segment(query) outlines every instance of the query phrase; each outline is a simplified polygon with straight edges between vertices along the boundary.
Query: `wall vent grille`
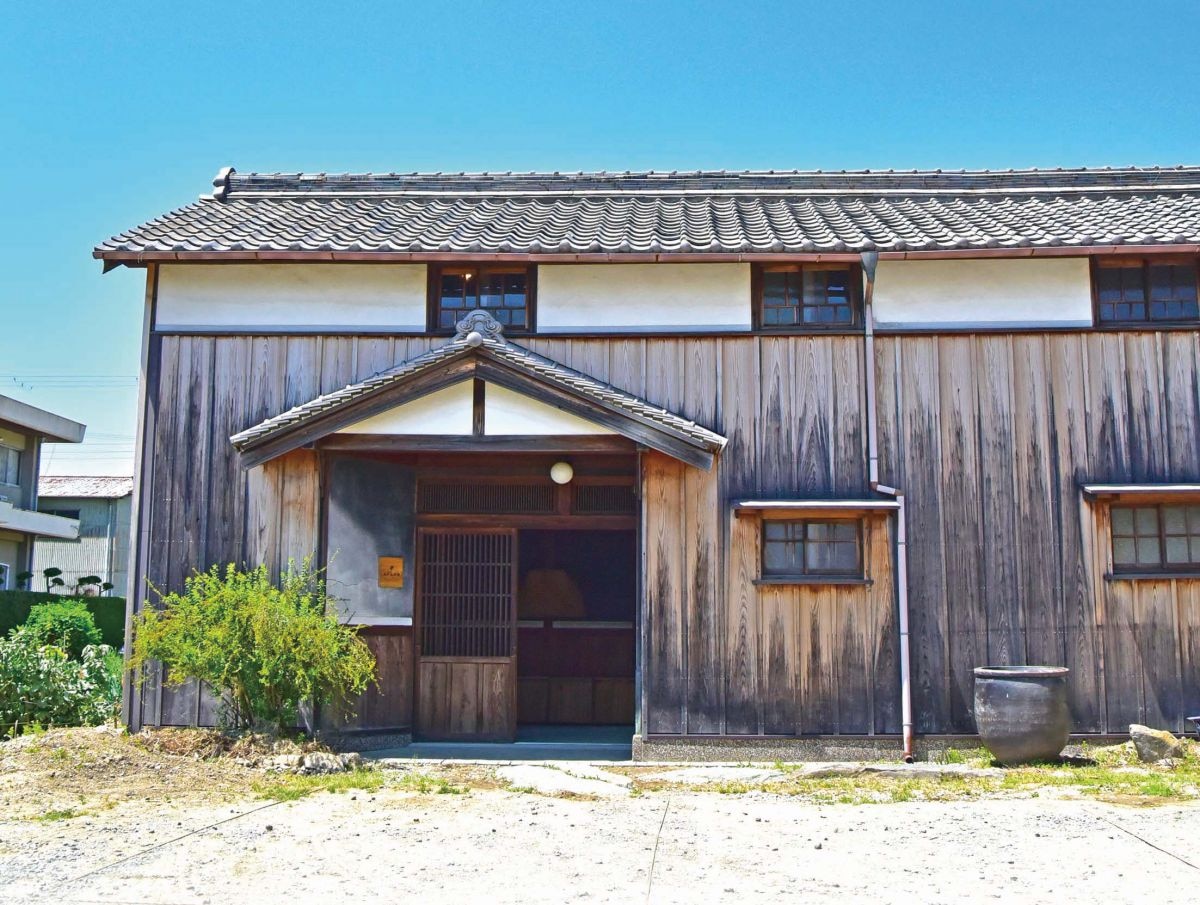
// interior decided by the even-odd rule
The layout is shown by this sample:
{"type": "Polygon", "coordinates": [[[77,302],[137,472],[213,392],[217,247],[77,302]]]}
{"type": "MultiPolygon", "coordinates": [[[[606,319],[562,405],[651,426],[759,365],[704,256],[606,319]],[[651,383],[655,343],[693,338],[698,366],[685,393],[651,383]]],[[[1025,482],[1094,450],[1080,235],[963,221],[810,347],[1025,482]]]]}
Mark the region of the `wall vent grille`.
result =
{"type": "Polygon", "coordinates": [[[457,482],[423,482],[418,487],[418,509],[421,514],[551,514],[555,512],[555,495],[553,485],[542,483],[488,483],[472,484],[457,482]]]}

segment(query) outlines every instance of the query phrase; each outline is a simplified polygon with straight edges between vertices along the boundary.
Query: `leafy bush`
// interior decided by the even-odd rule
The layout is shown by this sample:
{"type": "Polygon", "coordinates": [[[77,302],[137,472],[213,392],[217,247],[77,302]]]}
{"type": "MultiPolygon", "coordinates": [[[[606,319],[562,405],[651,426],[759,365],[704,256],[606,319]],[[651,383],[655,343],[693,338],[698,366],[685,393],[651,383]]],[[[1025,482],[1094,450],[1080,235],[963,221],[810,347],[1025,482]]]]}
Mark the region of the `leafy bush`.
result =
{"type": "Polygon", "coordinates": [[[102,636],[91,613],[83,602],[75,599],[68,599],[34,606],[24,625],[25,630],[36,644],[43,646],[48,645],[57,647],[73,659],[79,659],[84,648],[90,645],[99,645],[102,641],[102,636]]]}
{"type": "Polygon", "coordinates": [[[99,596],[77,597],[33,591],[0,591],[0,636],[5,636],[12,629],[25,623],[34,607],[44,603],[55,603],[65,601],[80,601],[93,616],[102,636],[102,643],[117,649],[123,647],[126,603],[124,598],[99,596]]]}
{"type": "Polygon", "coordinates": [[[201,680],[220,692],[225,705],[224,721],[233,727],[271,727],[282,733],[296,726],[300,703],[307,699],[344,707],[374,679],[374,658],[353,627],[342,625],[326,613],[328,599],[323,582],[307,560],[298,568],[293,562],[277,586],[263,567],[244,572],[229,564],[223,571],[217,566],[187,578],[183,594],[160,595],[162,610],[149,609],[135,619],[131,667],[135,669],[155,659],[165,664],[169,683],[180,684],[189,679],[201,680]]]}
{"type": "Polygon", "coordinates": [[[59,648],[39,643],[36,637],[23,628],[17,628],[8,638],[0,639],[0,737],[15,736],[31,726],[51,727],[56,726],[97,725],[114,717],[121,693],[120,671],[113,672],[106,661],[112,652],[106,645],[90,645],[82,649],[80,660],[72,660],[59,648]]]}

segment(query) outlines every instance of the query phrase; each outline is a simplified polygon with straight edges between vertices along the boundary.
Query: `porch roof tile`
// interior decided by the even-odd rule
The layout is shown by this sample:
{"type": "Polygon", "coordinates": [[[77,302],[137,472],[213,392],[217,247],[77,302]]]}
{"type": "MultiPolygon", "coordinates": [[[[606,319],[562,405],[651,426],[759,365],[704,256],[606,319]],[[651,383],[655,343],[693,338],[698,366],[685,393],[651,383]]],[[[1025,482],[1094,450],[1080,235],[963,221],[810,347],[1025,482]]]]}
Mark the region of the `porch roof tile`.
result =
{"type": "Polygon", "coordinates": [[[483,312],[473,312],[459,324],[458,334],[446,343],[391,368],[332,392],[321,395],[232,436],[231,442],[238,451],[247,451],[313,422],[353,402],[375,394],[464,356],[477,355],[488,358],[603,409],[617,413],[711,454],[719,452],[727,442],[724,437],[678,414],[533,352],[505,339],[496,322],[483,312]]]}

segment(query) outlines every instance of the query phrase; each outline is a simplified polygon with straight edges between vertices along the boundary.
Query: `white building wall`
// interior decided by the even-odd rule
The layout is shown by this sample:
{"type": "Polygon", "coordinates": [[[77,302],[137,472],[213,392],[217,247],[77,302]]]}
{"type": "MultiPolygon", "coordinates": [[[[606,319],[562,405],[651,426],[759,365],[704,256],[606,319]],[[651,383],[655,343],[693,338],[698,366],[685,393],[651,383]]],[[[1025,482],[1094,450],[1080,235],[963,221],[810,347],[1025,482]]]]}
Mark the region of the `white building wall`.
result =
{"type": "Polygon", "coordinates": [[[1026,327],[1092,325],[1092,300],[1089,263],[1087,258],[1040,258],[1036,259],[958,259],[881,261],[878,266],[873,302],[875,320],[880,327],[944,328],[1021,326],[1026,327]]]}
{"type": "Polygon", "coordinates": [[[259,264],[169,264],[160,266],[157,293],[156,329],[163,330],[195,330],[209,327],[247,331],[259,328],[320,331],[348,329],[404,332],[423,331],[426,325],[426,266],[410,264],[343,264],[267,263],[259,264]]]}
{"type": "MultiPolygon", "coordinates": [[[[333,264],[267,263],[259,264],[168,264],[160,267],[156,329],[202,330],[341,332],[424,332],[426,321],[427,268],[421,264],[333,264]]],[[[886,260],[879,263],[874,297],[876,321],[883,328],[1053,327],[1088,326],[1093,322],[1089,262],[1082,258],[886,260]]],[[[538,267],[537,322],[538,333],[656,331],[750,330],[752,321],[750,264],[665,263],[661,264],[543,264],[538,267]]]]}
{"type": "Polygon", "coordinates": [[[538,332],[611,332],[664,328],[689,331],[751,329],[751,265],[732,263],[728,264],[637,264],[541,265],[538,270],[537,303],[538,332]]]}
{"type": "Polygon", "coordinates": [[[484,434],[499,436],[547,436],[610,435],[616,432],[605,427],[503,387],[491,383],[485,385],[484,434]]]}
{"type": "Polygon", "coordinates": [[[473,428],[473,411],[474,407],[473,382],[468,379],[385,411],[343,429],[338,433],[351,434],[411,435],[471,435],[473,428]]]}

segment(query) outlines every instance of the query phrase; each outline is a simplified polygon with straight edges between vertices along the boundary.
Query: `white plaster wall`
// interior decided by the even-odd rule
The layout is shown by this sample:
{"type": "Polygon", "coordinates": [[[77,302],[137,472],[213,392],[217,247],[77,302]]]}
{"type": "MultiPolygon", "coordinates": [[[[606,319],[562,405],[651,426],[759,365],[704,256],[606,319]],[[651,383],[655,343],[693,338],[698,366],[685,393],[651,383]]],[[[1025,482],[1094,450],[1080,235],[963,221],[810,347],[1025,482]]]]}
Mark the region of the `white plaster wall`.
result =
{"type": "Polygon", "coordinates": [[[473,381],[465,380],[376,415],[343,429],[338,433],[359,434],[434,435],[470,435],[473,430],[473,381]]]}
{"type": "Polygon", "coordinates": [[[485,434],[509,436],[518,435],[612,435],[613,431],[603,426],[563,411],[519,393],[488,383],[485,389],[485,405],[484,428],[485,434]]]}
{"type": "Polygon", "coordinates": [[[876,322],[879,326],[932,327],[964,325],[1090,326],[1092,322],[1092,302],[1089,266],[1087,258],[1044,258],[1036,259],[961,259],[881,261],[878,266],[873,303],[876,322]]]}
{"type": "Polygon", "coordinates": [[[565,332],[569,331],[616,332],[626,329],[668,328],[674,330],[751,329],[750,264],[722,264],[572,264],[539,266],[537,292],[537,325],[539,332],[565,332]]]}
{"type": "Polygon", "coordinates": [[[264,263],[260,264],[171,264],[160,266],[157,295],[156,327],[161,330],[212,327],[235,330],[252,328],[313,329],[345,327],[394,331],[424,331],[426,324],[426,266],[415,264],[342,264],[264,263]]]}

